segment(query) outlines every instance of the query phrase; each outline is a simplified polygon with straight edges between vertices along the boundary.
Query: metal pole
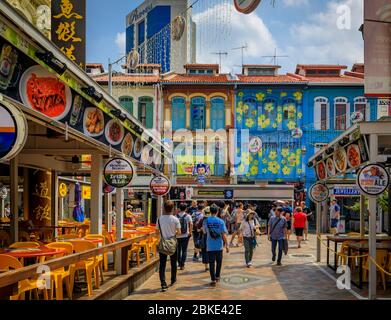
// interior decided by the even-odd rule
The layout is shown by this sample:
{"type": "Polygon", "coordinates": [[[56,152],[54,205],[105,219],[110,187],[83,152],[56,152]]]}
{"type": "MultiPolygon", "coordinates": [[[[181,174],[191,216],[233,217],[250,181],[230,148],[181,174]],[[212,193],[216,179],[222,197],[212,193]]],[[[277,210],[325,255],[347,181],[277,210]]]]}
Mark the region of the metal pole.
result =
{"type": "MultiPolygon", "coordinates": [[[[369,292],[368,299],[372,300],[376,299],[377,273],[377,267],[372,259],[376,260],[376,228],[377,198],[375,197],[369,197],[369,258],[371,258],[369,261],[369,275],[368,282],[369,292]]],[[[378,135],[374,134],[370,134],[370,162],[376,162],[377,158],[378,150],[378,135]]]]}
{"type": "Polygon", "coordinates": [[[18,220],[19,216],[18,211],[18,166],[19,164],[18,157],[16,157],[10,161],[10,195],[11,209],[10,207],[11,213],[10,217],[11,225],[11,231],[10,229],[11,241],[13,243],[18,242],[19,238],[18,234],[19,230],[18,220]]]}
{"type": "Polygon", "coordinates": [[[321,262],[321,239],[320,241],[321,233],[321,219],[322,205],[321,203],[317,203],[316,206],[316,230],[317,240],[316,244],[317,252],[317,261],[318,263],[321,262]]]}
{"type": "Polygon", "coordinates": [[[365,196],[361,195],[360,196],[360,236],[363,237],[365,236],[365,217],[367,209],[365,203],[366,199],[365,196]]]}
{"type": "MultiPolygon", "coordinates": [[[[116,241],[120,241],[123,237],[123,231],[124,209],[124,196],[123,189],[117,189],[116,194],[116,241]]],[[[115,262],[115,267],[117,275],[123,274],[122,273],[122,264],[121,249],[117,250],[116,249],[115,262]]]]}
{"type": "Polygon", "coordinates": [[[112,95],[112,68],[113,66],[109,58],[108,67],[109,79],[108,83],[109,93],[111,97],[112,95]]]}

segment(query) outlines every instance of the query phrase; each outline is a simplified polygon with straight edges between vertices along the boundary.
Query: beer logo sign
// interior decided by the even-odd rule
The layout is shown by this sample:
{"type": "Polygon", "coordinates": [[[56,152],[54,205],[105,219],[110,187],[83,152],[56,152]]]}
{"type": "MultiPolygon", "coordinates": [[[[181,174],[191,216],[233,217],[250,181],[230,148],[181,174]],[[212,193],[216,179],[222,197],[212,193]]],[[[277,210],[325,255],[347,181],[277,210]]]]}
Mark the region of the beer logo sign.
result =
{"type": "Polygon", "coordinates": [[[364,195],[371,196],[377,196],[381,194],[387,190],[390,182],[390,178],[389,174],[386,169],[382,166],[377,164],[369,164],[362,168],[359,172],[357,176],[357,184],[360,190],[364,195]]]}
{"type": "Polygon", "coordinates": [[[309,192],[310,197],[312,201],[316,203],[320,203],[325,201],[328,199],[329,195],[329,190],[326,185],[325,185],[321,183],[317,183],[313,185],[312,185],[309,192]]]}
{"type": "Polygon", "coordinates": [[[151,180],[150,185],[151,193],[157,196],[164,196],[169,193],[171,186],[171,184],[168,178],[164,176],[156,176],[151,180]]]}
{"type": "Polygon", "coordinates": [[[104,169],[104,178],[106,183],[110,186],[116,188],[122,188],[127,186],[132,181],[134,174],[134,170],[130,162],[124,159],[120,158],[114,158],[107,163],[104,169]]]}
{"type": "Polygon", "coordinates": [[[252,12],[257,8],[261,1],[262,0],[234,0],[235,9],[241,13],[248,14],[252,12]]]}

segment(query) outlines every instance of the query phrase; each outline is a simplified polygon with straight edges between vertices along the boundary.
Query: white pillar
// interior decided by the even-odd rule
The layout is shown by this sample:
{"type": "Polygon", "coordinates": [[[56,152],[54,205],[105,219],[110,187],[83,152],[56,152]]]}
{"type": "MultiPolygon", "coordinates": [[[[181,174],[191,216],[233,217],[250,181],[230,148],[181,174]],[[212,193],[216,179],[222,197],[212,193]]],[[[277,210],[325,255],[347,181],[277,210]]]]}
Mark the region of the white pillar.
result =
{"type": "MultiPolygon", "coordinates": [[[[124,209],[124,196],[123,189],[117,189],[116,192],[116,240],[119,241],[123,238],[123,231],[124,209]]],[[[115,268],[118,275],[122,274],[121,265],[122,260],[121,257],[121,249],[117,250],[116,251],[116,256],[115,260],[116,264],[115,268]]]]}
{"type": "MultiPolygon", "coordinates": [[[[58,216],[59,208],[59,203],[58,182],[58,176],[56,171],[52,170],[51,174],[52,186],[52,209],[51,224],[52,226],[56,226],[58,225],[59,215],[58,216]]],[[[58,229],[54,228],[54,237],[55,239],[58,235],[58,229]]]]}
{"type": "Polygon", "coordinates": [[[106,228],[108,232],[111,232],[112,230],[112,207],[111,200],[112,202],[111,195],[112,194],[106,193],[105,192],[104,199],[104,207],[106,224],[106,228]]]}
{"type": "Polygon", "coordinates": [[[103,160],[102,155],[97,154],[93,154],[91,164],[91,214],[90,229],[90,233],[95,234],[102,234],[102,201],[103,185],[102,181],[103,177],[103,160]]]}
{"type": "Polygon", "coordinates": [[[321,234],[321,230],[322,208],[322,203],[317,203],[316,206],[316,226],[317,244],[316,242],[317,250],[317,262],[321,262],[321,242],[320,238],[321,234]]]}
{"type": "MultiPolygon", "coordinates": [[[[372,259],[376,260],[376,221],[377,201],[376,197],[369,197],[369,255],[372,259]]],[[[369,294],[368,299],[372,300],[376,299],[377,273],[376,266],[374,262],[370,260],[369,263],[369,279],[368,277],[369,285],[369,294]]],[[[378,148],[378,136],[374,134],[370,134],[370,162],[376,162],[377,158],[378,148]]]]}
{"type": "Polygon", "coordinates": [[[10,219],[11,221],[11,231],[10,229],[11,241],[12,243],[17,242],[19,239],[18,233],[19,229],[18,222],[18,215],[19,217],[18,210],[18,166],[19,164],[18,157],[16,157],[10,161],[10,199],[11,207],[10,205],[11,215],[10,219]]]}

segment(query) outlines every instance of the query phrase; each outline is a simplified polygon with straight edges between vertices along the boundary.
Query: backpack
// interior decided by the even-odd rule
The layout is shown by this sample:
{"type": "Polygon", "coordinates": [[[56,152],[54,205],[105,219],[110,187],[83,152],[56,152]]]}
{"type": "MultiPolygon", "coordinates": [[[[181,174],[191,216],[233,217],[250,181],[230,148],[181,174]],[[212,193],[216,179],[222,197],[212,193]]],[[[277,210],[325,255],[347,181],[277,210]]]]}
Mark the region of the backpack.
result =
{"type": "Polygon", "coordinates": [[[202,214],[201,212],[197,211],[192,215],[193,229],[193,231],[197,232],[197,228],[196,226],[198,221],[199,221],[202,214]]]}
{"type": "Polygon", "coordinates": [[[211,238],[215,240],[220,238],[221,236],[222,235],[215,230],[209,226],[208,221],[206,221],[206,225],[208,230],[209,230],[209,234],[211,238]]]}
{"type": "Polygon", "coordinates": [[[181,218],[178,213],[177,218],[179,219],[181,227],[181,234],[187,234],[188,230],[187,216],[187,214],[184,214],[181,218]]]}

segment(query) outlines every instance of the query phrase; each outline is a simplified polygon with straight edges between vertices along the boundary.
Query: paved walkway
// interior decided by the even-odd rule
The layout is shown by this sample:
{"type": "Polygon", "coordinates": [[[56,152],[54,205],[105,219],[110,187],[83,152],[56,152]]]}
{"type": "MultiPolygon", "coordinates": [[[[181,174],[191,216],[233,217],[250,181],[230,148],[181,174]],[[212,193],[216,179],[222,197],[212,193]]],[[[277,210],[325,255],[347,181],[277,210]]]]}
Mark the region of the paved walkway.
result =
{"type": "MultiPolygon", "coordinates": [[[[316,245],[315,236],[311,235],[310,241],[304,243],[301,249],[297,248],[296,241],[290,240],[290,251],[283,259],[283,266],[277,266],[271,263],[270,243],[264,235],[260,240],[253,260],[254,266],[247,269],[244,264],[244,248],[232,248],[230,253],[224,255],[221,283],[215,288],[210,287],[209,273],[204,271],[203,263],[192,261],[192,250],[190,247],[185,271],[178,270],[178,283],[163,294],[160,289],[158,272],[126,299],[137,300],[159,300],[163,299],[172,300],[201,300],[205,299],[212,300],[319,300],[350,300],[358,298],[348,290],[339,290],[336,285],[335,276],[330,269],[325,268],[324,265],[319,266],[315,263],[316,245]]],[[[167,279],[169,279],[169,263],[167,263],[167,279]]]]}

